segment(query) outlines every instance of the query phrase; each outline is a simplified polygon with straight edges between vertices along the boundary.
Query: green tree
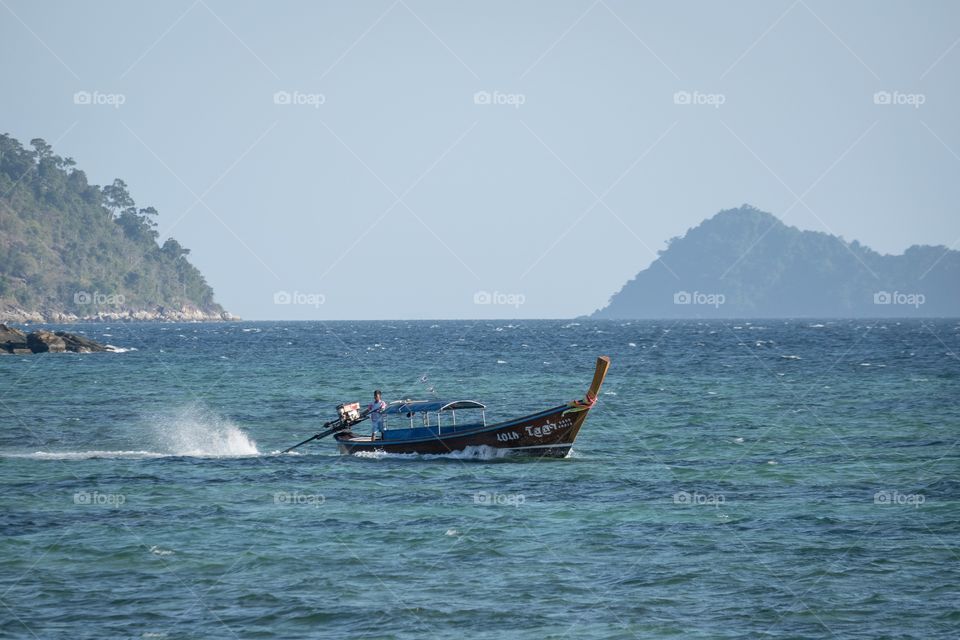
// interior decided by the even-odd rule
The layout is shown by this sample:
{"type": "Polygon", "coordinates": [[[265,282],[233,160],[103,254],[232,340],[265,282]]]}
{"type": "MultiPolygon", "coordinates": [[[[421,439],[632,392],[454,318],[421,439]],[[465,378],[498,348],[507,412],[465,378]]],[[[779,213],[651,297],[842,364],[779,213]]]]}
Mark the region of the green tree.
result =
{"type": "Polygon", "coordinates": [[[33,146],[35,150],[35,158],[38,163],[49,157],[53,156],[52,147],[41,138],[35,138],[30,141],[31,146],[33,146]]]}
{"type": "Polygon", "coordinates": [[[128,191],[126,183],[117,177],[111,185],[104,186],[102,190],[104,206],[108,208],[114,216],[127,209],[135,208],[135,203],[128,191]]]}
{"type": "Polygon", "coordinates": [[[158,215],[158,211],[154,207],[151,206],[139,209],[138,215],[145,226],[152,228],[157,227],[156,219],[158,215]]]}
{"type": "Polygon", "coordinates": [[[161,250],[166,257],[171,260],[175,260],[183,256],[189,255],[190,250],[184,247],[177,241],[173,238],[168,238],[164,243],[161,250]]]}

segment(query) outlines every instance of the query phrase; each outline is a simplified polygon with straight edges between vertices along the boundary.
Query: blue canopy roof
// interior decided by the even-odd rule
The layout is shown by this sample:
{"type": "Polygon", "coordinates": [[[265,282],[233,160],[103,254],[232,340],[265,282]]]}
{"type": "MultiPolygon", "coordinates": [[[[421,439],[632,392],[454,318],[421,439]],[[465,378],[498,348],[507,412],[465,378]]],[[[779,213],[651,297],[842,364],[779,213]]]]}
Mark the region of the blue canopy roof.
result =
{"type": "Polygon", "coordinates": [[[450,401],[440,400],[422,401],[404,400],[390,403],[383,414],[398,414],[446,411],[460,409],[485,409],[485,405],[470,400],[450,401]]]}

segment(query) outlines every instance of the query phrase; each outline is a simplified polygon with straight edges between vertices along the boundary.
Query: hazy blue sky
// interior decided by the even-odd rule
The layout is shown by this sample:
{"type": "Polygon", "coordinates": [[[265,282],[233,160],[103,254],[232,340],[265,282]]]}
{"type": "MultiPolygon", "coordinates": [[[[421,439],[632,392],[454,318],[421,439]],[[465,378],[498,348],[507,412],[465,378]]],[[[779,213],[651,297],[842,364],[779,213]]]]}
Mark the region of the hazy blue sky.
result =
{"type": "Polygon", "coordinates": [[[800,228],[833,232],[891,254],[917,243],[955,246],[960,238],[960,94],[960,5],[955,2],[755,2],[639,3],[616,0],[564,2],[220,2],[45,2],[0,0],[0,128],[25,142],[41,136],[101,184],[122,176],[139,205],[160,209],[160,231],[183,242],[227,309],[248,319],[554,317],[590,313],[654,258],[665,242],[719,210],[750,203],[800,228]],[[507,305],[473,303],[477,291],[505,293],[494,300],[507,305]],[[274,295],[284,290],[306,304],[274,304],[274,295]]]}

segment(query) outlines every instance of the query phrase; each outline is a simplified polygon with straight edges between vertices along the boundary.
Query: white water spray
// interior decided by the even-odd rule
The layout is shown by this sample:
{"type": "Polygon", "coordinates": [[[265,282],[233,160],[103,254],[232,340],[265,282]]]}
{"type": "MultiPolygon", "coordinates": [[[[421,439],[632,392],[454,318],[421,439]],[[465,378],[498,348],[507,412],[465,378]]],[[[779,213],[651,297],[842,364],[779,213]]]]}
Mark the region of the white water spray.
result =
{"type": "Polygon", "coordinates": [[[231,421],[203,408],[193,405],[181,409],[171,414],[158,416],[151,421],[160,448],[168,455],[201,457],[226,457],[259,455],[260,453],[255,442],[241,429],[231,421]]]}

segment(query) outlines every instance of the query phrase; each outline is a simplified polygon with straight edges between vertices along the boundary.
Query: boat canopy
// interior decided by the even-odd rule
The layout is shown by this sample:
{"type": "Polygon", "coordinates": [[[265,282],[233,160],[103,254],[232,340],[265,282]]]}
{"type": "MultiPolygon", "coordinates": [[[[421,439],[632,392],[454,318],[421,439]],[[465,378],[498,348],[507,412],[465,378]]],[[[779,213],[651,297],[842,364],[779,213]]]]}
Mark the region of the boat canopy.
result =
{"type": "Polygon", "coordinates": [[[439,400],[423,401],[404,400],[391,402],[383,413],[387,415],[394,414],[401,414],[416,413],[449,411],[461,409],[485,409],[485,405],[474,401],[465,400],[455,401],[443,401],[439,400]]]}

